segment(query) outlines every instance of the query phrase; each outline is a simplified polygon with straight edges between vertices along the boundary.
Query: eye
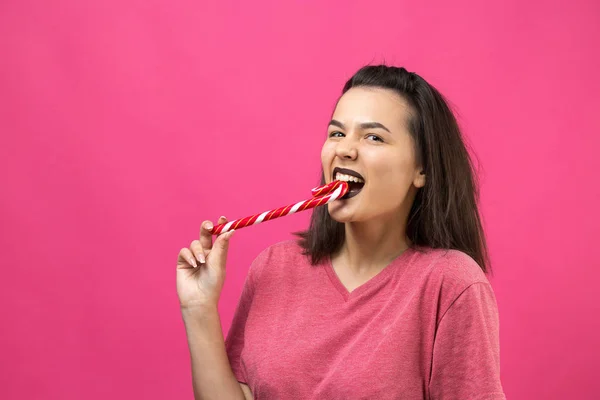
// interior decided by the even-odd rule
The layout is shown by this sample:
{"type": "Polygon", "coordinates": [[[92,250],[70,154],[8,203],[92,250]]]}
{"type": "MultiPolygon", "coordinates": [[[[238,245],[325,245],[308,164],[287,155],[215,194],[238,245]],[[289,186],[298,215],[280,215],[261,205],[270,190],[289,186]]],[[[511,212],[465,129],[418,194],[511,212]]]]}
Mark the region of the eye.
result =
{"type": "Polygon", "coordinates": [[[340,136],[338,135],[342,135],[344,134],[338,131],[334,131],[329,134],[329,137],[342,137],[340,136]]]}
{"type": "Polygon", "coordinates": [[[383,142],[383,139],[382,139],[378,136],[374,134],[371,134],[367,135],[367,138],[374,138],[370,140],[374,141],[383,142]]]}

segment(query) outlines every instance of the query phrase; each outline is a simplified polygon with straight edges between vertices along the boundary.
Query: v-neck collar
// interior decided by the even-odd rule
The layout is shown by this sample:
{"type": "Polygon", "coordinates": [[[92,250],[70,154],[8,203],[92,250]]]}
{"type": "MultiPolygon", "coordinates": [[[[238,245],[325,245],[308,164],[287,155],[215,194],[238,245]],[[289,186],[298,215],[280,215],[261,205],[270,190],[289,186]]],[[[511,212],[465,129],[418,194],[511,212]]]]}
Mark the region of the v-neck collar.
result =
{"type": "Polygon", "coordinates": [[[335,271],[332,264],[331,257],[327,257],[325,264],[324,263],[325,270],[332,284],[335,288],[342,296],[345,302],[347,302],[351,299],[359,296],[364,292],[376,286],[390,277],[397,269],[397,267],[405,263],[413,252],[413,248],[408,248],[376,275],[350,292],[344,285],[335,271]]]}

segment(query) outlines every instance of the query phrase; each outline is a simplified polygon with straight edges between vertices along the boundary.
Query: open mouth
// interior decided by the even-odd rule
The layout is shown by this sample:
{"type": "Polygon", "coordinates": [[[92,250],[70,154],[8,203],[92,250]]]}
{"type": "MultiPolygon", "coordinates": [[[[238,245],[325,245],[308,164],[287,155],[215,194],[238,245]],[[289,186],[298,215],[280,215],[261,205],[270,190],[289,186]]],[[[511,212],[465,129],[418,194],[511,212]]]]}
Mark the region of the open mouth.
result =
{"type": "Polygon", "coordinates": [[[344,181],[348,182],[349,186],[349,190],[347,194],[342,197],[342,199],[348,199],[353,197],[357,195],[363,188],[365,184],[365,180],[360,174],[355,171],[348,169],[336,167],[333,172],[333,180],[337,180],[344,181]]]}

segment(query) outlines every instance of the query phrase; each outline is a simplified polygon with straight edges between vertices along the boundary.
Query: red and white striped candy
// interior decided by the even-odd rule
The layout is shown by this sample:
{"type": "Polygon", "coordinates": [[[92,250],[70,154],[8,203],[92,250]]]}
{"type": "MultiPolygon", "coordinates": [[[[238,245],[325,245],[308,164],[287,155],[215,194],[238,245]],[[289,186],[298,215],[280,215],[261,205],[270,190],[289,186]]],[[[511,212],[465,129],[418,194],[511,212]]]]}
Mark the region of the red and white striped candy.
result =
{"type": "Polygon", "coordinates": [[[349,191],[349,186],[347,182],[341,181],[332,181],[334,182],[312,189],[313,198],[290,205],[233,221],[227,223],[214,226],[211,233],[215,235],[228,232],[228,231],[242,228],[280,217],[320,206],[336,200],[344,196],[349,191]]]}

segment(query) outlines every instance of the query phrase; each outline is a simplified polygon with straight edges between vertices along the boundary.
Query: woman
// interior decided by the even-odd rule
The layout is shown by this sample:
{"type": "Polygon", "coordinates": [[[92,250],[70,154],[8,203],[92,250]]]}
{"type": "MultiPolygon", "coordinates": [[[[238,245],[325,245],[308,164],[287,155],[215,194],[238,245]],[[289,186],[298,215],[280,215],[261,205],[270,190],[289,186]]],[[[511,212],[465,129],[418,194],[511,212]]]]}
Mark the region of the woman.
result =
{"type": "Polygon", "coordinates": [[[498,316],[493,292],[485,274],[489,270],[486,245],[477,205],[478,192],[471,163],[454,116],[438,91],[417,75],[396,67],[368,66],[358,71],[346,84],[336,106],[322,151],[323,184],[338,179],[350,181],[351,194],[314,211],[309,229],[299,234],[301,240],[278,243],[263,251],[252,263],[226,343],[223,339],[217,305],[224,280],[227,251],[232,233],[222,234],[211,244],[210,221],[203,222],[199,239],[179,252],[177,286],[191,353],[194,389],[197,399],[504,399],[499,373],[498,316]]]}

